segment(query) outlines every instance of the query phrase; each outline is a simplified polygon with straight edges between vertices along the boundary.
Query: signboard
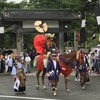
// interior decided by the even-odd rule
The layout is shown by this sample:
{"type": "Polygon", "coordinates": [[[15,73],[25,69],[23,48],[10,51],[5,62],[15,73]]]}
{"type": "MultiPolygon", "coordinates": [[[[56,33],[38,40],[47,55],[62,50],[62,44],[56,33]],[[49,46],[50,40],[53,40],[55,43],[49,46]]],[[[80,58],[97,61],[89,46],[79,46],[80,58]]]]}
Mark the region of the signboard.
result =
{"type": "MultiPolygon", "coordinates": [[[[35,20],[24,20],[23,23],[23,28],[36,28],[34,26],[35,20]]],[[[47,20],[43,21],[44,24],[45,22],[48,26],[48,28],[59,28],[59,21],[45,21],[47,20]]],[[[36,19],[36,21],[37,21],[37,20],[36,19]]]]}

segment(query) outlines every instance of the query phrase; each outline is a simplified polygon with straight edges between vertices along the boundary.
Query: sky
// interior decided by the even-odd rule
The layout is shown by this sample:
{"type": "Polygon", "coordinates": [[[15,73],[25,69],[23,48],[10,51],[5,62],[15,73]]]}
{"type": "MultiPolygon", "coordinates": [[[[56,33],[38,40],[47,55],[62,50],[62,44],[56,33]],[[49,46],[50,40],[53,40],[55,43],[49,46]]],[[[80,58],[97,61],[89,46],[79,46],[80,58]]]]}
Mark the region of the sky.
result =
{"type": "Polygon", "coordinates": [[[19,3],[23,0],[7,0],[7,2],[11,2],[14,1],[15,3],[19,3]]]}

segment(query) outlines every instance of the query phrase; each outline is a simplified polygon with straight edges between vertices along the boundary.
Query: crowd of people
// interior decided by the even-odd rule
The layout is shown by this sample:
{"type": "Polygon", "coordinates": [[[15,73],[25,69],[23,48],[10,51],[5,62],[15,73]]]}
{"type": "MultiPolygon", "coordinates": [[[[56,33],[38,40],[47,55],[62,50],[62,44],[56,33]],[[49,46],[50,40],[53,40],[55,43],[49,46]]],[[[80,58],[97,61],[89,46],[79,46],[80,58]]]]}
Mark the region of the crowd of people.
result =
{"type": "MultiPolygon", "coordinates": [[[[0,56],[0,73],[11,73],[14,65],[16,61],[16,57],[18,57],[14,55],[14,53],[9,54],[7,53],[5,54],[0,56]]],[[[31,71],[31,58],[28,53],[25,53],[21,52],[19,56],[21,57],[21,59],[24,64],[26,71],[26,73],[30,73],[31,71]]]]}

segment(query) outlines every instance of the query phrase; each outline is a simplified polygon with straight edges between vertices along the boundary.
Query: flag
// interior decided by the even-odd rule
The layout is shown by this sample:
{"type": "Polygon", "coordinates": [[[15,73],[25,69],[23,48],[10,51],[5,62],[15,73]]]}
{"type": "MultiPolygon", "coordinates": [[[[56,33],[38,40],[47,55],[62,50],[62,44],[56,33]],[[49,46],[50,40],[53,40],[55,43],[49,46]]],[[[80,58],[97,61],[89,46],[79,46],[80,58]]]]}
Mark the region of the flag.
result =
{"type": "Polygon", "coordinates": [[[98,29],[100,32],[100,7],[96,7],[94,8],[95,12],[97,21],[98,29]]]}
{"type": "Polygon", "coordinates": [[[81,14],[82,21],[81,24],[80,37],[80,41],[81,43],[85,43],[86,39],[86,32],[85,28],[86,24],[85,13],[85,11],[82,11],[81,14]]]}
{"type": "Polygon", "coordinates": [[[4,42],[4,29],[1,19],[0,21],[0,44],[3,44],[4,42]]]}

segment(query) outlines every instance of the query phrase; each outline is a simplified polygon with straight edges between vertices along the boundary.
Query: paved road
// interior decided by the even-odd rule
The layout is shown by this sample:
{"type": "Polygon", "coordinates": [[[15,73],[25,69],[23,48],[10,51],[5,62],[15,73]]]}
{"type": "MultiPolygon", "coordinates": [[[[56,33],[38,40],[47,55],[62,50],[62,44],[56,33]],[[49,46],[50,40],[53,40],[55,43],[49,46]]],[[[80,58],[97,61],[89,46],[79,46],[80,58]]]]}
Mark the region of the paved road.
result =
{"type": "Polygon", "coordinates": [[[55,98],[51,93],[51,87],[48,86],[48,82],[47,78],[45,78],[45,82],[47,87],[47,90],[43,90],[42,85],[41,85],[39,90],[36,89],[36,79],[35,74],[32,73],[27,75],[27,80],[26,82],[27,90],[26,94],[15,94],[13,91],[13,83],[14,81],[12,76],[8,75],[4,76],[0,76],[0,100],[100,100],[100,76],[96,76],[92,75],[90,78],[90,82],[87,83],[87,85],[86,90],[82,90],[80,86],[80,83],[74,81],[74,76],[73,76],[74,74],[69,77],[69,83],[68,81],[69,87],[71,91],[70,93],[66,92],[66,91],[64,87],[64,83],[62,74],[60,77],[60,80],[58,84],[58,90],[57,95],[55,98]]]}

